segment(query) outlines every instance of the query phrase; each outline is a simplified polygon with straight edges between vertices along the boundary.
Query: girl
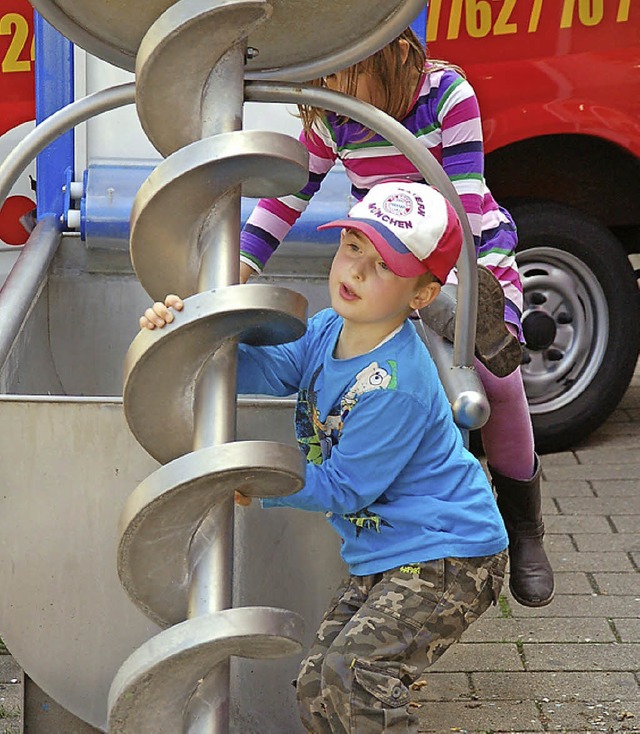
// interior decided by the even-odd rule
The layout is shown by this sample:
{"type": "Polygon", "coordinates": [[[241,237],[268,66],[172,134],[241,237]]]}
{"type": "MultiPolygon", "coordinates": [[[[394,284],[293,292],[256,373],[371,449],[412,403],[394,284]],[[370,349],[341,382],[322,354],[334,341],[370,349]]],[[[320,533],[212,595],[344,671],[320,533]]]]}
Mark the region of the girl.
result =
{"type": "MultiPolygon", "coordinates": [[[[373,104],[400,122],[424,144],[442,165],[458,193],[471,225],[478,260],[501,284],[498,294],[509,333],[522,340],[521,322],[522,288],[515,261],[516,231],[510,215],[496,204],[485,182],[482,129],[478,104],[473,90],[458,67],[426,58],[425,48],[409,28],[396,39],[371,57],[345,70],[314,82],[373,104]]],[[[477,358],[476,366],[491,406],[491,418],[480,431],[499,507],[509,534],[510,588],[515,599],[524,606],[544,606],[552,600],[554,591],[553,573],[544,549],[540,489],[540,464],[534,450],[533,432],[519,366],[506,376],[496,376],[477,358]]],[[[310,201],[338,157],[343,163],[355,197],[360,200],[374,184],[390,178],[423,181],[411,162],[377,134],[352,121],[323,110],[301,107],[303,130],[299,138],[309,151],[309,183],[300,193],[282,198],[261,200],[245,225],[241,239],[241,281],[260,271],[310,201]]],[[[484,334],[492,342],[496,328],[482,324],[485,308],[481,296],[476,351],[484,334]]],[[[480,276],[481,289],[486,274],[480,276]]]]}

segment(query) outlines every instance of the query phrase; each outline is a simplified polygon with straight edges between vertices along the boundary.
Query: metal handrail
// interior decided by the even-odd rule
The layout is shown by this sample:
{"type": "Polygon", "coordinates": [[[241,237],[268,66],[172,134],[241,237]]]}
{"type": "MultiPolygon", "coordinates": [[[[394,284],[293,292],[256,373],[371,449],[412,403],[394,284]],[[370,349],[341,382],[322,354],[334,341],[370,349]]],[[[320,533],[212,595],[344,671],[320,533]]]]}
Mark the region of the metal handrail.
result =
{"type": "MultiPolygon", "coordinates": [[[[61,231],[55,215],[47,215],[39,222],[21,251],[0,291],[0,370],[4,366],[15,341],[45,281],[48,269],[61,241],[61,231]]],[[[0,205],[4,202],[12,188],[24,170],[35,157],[59,136],[78,125],[101,113],[135,102],[135,83],[128,83],[106,89],[84,97],[61,109],[39,124],[13,149],[0,166],[0,205]]]]}
{"type": "Polygon", "coordinates": [[[26,243],[0,291],[0,371],[4,365],[25,321],[37,299],[46,279],[48,269],[60,243],[61,235],[54,216],[48,216],[39,222],[26,243]]]}
{"type": "Polygon", "coordinates": [[[131,82],[105,89],[86,96],[66,106],[39,123],[14,149],[5,159],[0,166],[0,205],[4,202],[13,186],[28,164],[43,150],[58,137],[83,122],[97,115],[135,102],[135,83],[131,82]]]}

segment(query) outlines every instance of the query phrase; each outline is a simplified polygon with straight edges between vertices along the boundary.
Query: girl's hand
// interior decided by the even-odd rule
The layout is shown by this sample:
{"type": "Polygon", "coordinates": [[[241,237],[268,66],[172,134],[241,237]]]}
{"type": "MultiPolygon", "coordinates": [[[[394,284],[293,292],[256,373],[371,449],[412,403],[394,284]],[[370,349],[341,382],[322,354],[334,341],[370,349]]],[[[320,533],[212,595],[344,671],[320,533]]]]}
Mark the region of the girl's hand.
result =
{"type": "Polygon", "coordinates": [[[250,277],[257,275],[257,272],[252,267],[243,262],[240,263],[240,268],[239,283],[244,284],[248,281],[250,277]]]}
{"type": "Polygon", "coordinates": [[[166,324],[171,323],[174,319],[174,315],[172,309],[180,312],[183,308],[184,304],[180,297],[171,293],[165,299],[164,303],[160,302],[154,303],[152,307],[146,309],[145,313],[139,320],[140,328],[152,330],[156,328],[163,328],[166,324]]]}
{"type": "Polygon", "coordinates": [[[252,498],[244,495],[240,492],[236,490],[234,493],[234,500],[235,504],[242,506],[251,506],[252,498]]]}

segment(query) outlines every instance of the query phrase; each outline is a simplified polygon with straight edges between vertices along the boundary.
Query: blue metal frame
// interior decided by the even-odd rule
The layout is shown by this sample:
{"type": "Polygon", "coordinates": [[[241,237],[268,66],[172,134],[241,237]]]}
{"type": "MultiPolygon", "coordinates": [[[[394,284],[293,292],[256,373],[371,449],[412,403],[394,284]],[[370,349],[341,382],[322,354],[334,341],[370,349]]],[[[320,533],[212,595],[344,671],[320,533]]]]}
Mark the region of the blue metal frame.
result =
{"type": "MultiPolygon", "coordinates": [[[[34,18],[35,46],[35,83],[36,123],[40,122],[58,110],[74,101],[74,79],[73,44],[59,33],[36,12],[34,18]]],[[[74,133],[70,130],[52,143],[37,157],[36,166],[37,192],[37,219],[53,214],[59,219],[65,210],[63,188],[68,180],[73,179],[74,165],[74,133]]]]}
{"type": "Polygon", "coordinates": [[[426,36],[427,14],[427,10],[428,2],[426,2],[424,8],[417,17],[412,23],[411,26],[412,30],[416,33],[422,42],[422,43],[426,45],[426,36]]]}

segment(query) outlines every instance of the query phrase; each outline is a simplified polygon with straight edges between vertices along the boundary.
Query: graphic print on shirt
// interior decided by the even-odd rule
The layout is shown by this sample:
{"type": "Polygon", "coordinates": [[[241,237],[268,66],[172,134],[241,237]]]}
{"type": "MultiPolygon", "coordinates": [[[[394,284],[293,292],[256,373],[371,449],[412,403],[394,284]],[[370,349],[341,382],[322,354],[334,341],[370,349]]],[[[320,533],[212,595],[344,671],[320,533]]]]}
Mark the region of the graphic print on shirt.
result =
{"type": "Polygon", "coordinates": [[[333,446],[337,444],[341,436],[344,420],[356,404],[359,397],[364,393],[379,389],[395,389],[397,384],[395,361],[389,361],[384,368],[374,361],[357,374],[354,382],[345,392],[338,403],[331,408],[323,422],[317,406],[317,393],[315,387],[322,370],[321,364],[313,374],[308,387],[300,390],[296,406],[295,425],[299,444],[309,463],[320,464],[330,457],[333,446]]]}
{"type": "Polygon", "coordinates": [[[343,516],[344,519],[352,523],[355,527],[356,539],[360,536],[363,530],[372,530],[377,533],[381,533],[381,526],[394,527],[389,523],[378,515],[376,515],[365,508],[356,513],[353,513],[343,516]]]}
{"type": "MultiPolygon", "coordinates": [[[[397,367],[395,361],[389,360],[384,367],[374,361],[357,373],[355,381],[345,392],[338,403],[331,408],[324,421],[321,420],[317,405],[317,394],[315,386],[322,371],[321,364],[311,378],[308,388],[300,390],[296,407],[296,432],[299,444],[304,452],[308,463],[320,464],[331,456],[332,449],[340,440],[345,417],[355,407],[360,396],[370,391],[382,389],[397,389],[397,367]]],[[[342,517],[354,525],[356,530],[356,538],[365,530],[372,530],[379,533],[383,526],[391,527],[390,523],[366,509],[342,517]]]]}

